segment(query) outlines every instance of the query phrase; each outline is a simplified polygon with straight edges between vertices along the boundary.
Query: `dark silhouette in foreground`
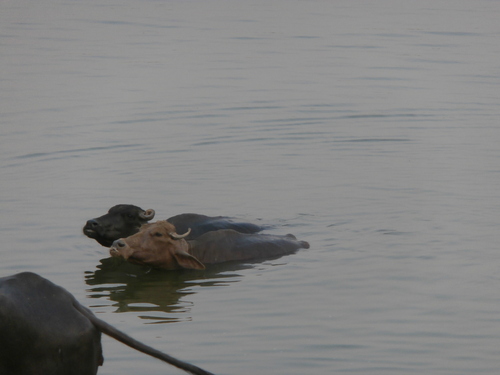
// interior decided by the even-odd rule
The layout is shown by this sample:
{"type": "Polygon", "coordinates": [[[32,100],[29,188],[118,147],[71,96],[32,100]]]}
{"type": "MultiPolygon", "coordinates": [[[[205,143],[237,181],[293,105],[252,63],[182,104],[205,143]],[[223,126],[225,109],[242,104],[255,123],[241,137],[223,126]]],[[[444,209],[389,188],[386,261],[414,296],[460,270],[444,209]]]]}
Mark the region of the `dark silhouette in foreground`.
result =
{"type": "Polygon", "coordinates": [[[134,339],[98,318],[89,310],[81,305],[69,292],[36,274],[27,272],[0,279],[0,375],[31,375],[40,374],[63,375],[96,375],[99,366],[103,364],[101,341],[101,332],[106,334],[131,347],[195,375],[211,375],[207,371],[167,355],[134,339]]]}

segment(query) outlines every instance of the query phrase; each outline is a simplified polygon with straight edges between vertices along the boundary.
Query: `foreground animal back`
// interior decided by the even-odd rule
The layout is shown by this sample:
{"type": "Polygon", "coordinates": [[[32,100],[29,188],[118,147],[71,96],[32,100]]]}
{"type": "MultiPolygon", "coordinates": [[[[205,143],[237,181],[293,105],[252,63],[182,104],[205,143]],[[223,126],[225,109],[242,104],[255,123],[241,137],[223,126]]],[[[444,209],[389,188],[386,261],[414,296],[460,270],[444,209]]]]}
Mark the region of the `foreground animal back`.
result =
{"type": "Polygon", "coordinates": [[[26,272],[0,279],[0,375],[95,375],[99,366],[103,364],[103,358],[100,338],[102,332],[135,349],[196,375],[213,375],[205,370],[167,355],[136,340],[96,317],[91,311],[81,305],[69,292],[34,273],[26,272]]]}
{"type": "Polygon", "coordinates": [[[40,374],[63,375],[71,374],[80,375],[96,374],[98,366],[103,363],[103,359],[100,340],[101,334],[90,321],[77,311],[73,306],[73,299],[70,294],[45,279],[31,273],[25,273],[0,279],[0,375],[29,375],[40,374]]]}

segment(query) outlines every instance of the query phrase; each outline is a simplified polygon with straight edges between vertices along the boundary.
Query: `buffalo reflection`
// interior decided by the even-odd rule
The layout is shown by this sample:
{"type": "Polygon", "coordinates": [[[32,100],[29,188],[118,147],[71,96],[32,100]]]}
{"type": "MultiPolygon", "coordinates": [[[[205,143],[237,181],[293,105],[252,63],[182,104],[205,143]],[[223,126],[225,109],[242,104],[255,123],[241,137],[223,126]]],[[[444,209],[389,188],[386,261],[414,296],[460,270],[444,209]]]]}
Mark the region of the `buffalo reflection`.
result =
{"type": "Polygon", "coordinates": [[[134,265],[116,258],[107,258],[101,260],[95,271],[88,271],[85,276],[86,282],[91,287],[88,291],[88,297],[97,299],[104,298],[116,302],[113,306],[117,307],[116,312],[142,312],[151,314],[139,316],[142,318],[152,320],[152,323],[165,323],[191,319],[185,315],[190,311],[192,304],[185,297],[196,292],[196,287],[226,286],[240,281],[242,276],[234,272],[252,267],[250,264],[235,264],[228,263],[212,266],[203,271],[184,270],[167,272],[143,266],[134,265]],[[156,313],[154,317],[151,313],[156,313]]]}

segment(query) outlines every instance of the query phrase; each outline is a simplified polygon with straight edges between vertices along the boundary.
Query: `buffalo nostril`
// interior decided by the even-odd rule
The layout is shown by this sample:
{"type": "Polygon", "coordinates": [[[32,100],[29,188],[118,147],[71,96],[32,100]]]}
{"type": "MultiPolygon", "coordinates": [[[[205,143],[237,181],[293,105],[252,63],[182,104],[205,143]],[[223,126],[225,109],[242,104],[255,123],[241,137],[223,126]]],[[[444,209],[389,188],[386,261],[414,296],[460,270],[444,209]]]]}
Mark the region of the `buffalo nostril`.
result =
{"type": "Polygon", "coordinates": [[[86,226],[93,229],[99,227],[100,225],[96,220],[92,219],[93,220],[88,220],[86,224],[86,226]]]}
{"type": "Polygon", "coordinates": [[[119,239],[113,242],[113,247],[118,248],[123,248],[127,245],[126,244],[123,240],[119,239]]]}

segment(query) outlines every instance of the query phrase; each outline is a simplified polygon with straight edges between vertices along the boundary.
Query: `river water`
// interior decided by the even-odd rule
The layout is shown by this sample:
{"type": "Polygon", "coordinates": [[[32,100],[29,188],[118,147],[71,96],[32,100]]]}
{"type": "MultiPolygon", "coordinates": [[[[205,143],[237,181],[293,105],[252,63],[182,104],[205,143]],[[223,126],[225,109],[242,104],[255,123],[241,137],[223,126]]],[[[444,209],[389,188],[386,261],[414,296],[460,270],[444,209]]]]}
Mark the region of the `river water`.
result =
{"type": "MultiPolygon", "coordinates": [[[[221,1],[35,1],[2,1],[0,16],[0,228],[1,250],[0,276],[31,270],[68,289],[100,318],[152,346],[218,374],[497,374],[500,367],[499,229],[500,189],[500,3],[496,1],[221,1]],[[292,233],[312,247],[283,258],[256,263],[220,265],[203,272],[160,272],[109,262],[107,249],[82,235],[81,229],[87,219],[99,216],[119,202],[155,209],[159,220],[184,212],[231,216],[269,226],[268,233],[292,233]]],[[[146,374],[183,373],[104,337],[105,363],[98,374],[146,374]]]]}

